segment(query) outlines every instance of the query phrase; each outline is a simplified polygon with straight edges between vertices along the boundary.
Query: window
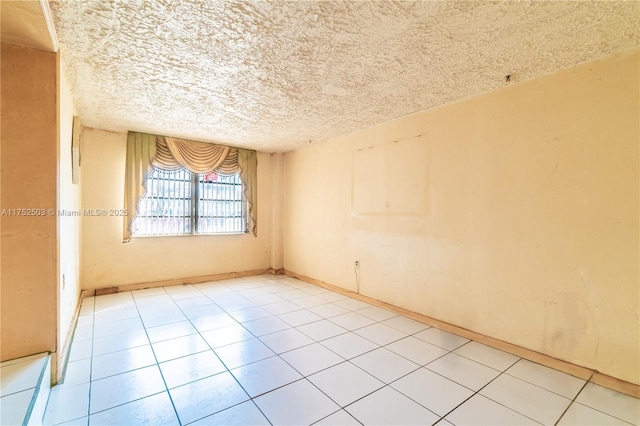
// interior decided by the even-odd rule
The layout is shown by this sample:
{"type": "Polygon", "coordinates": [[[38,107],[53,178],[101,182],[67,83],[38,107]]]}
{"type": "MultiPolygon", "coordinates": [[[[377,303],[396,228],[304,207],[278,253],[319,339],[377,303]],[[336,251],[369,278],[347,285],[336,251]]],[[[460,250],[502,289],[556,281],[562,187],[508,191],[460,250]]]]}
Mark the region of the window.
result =
{"type": "Polygon", "coordinates": [[[248,228],[247,215],[247,203],[244,196],[242,181],[239,174],[225,175],[214,172],[206,174],[194,174],[182,168],[175,171],[154,170],[147,176],[146,193],[138,204],[138,214],[133,223],[133,236],[159,236],[201,234],[233,234],[246,233],[248,228]]]}

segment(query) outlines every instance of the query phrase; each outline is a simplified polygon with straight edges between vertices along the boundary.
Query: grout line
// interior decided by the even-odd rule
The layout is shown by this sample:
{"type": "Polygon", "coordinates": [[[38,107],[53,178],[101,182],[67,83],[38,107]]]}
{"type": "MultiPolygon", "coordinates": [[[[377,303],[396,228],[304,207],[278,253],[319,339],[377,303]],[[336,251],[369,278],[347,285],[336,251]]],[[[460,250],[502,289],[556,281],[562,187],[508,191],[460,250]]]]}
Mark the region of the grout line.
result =
{"type": "Polygon", "coordinates": [[[573,404],[579,404],[610,417],[614,418],[623,422],[627,424],[632,425],[632,424],[620,418],[616,415],[611,414],[603,411],[594,407],[581,403],[576,401],[578,397],[586,387],[589,383],[593,383],[594,385],[601,386],[591,381],[594,376],[595,376],[596,372],[593,372],[591,376],[585,382],[578,393],[575,396],[569,405],[562,414],[558,420],[555,424],[556,426],[559,422],[573,404]]]}
{"type": "Polygon", "coordinates": [[[569,404],[561,414],[558,419],[554,424],[554,426],[558,424],[559,422],[564,416],[569,409],[574,403],[577,398],[582,391],[587,385],[593,376],[593,372],[590,377],[585,382],[578,392],[576,394],[569,404]]]}
{"type": "MultiPolygon", "coordinates": [[[[240,297],[252,303],[254,306],[228,311],[222,306],[217,304],[215,300],[215,294],[208,295],[206,288],[209,288],[208,284],[204,290],[199,287],[195,287],[199,284],[191,286],[202,296],[195,295],[193,298],[204,297],[213,303],[213,305],[221,309],[223,311],[219,315],[227,315],[236,323],[230,323],[230,326],[240,325],[249,335],[254,336],[250,339],[254,339],[264,345],[272,351],[274,355],[242,365],[236,368],[244,367],[271,358],[278,357],[283,362],[299,374],[301,375],[301,378],[269,390],[256,396],[252,397],[233,374],[228,366],[224,362],[217,353],[216,350],[248,340],[243,340],[236,342],[232,342],[216,348],[212,347],[202,334],[206,332],[222,329],[229,326],[220,327],[209,330],[200,331],[200,329],[194,325],[194,321],[199,318],[191,319],[185,314],[185,310],[189,311],[192,308],[196,309],[201,306],[208,306],[206,305],[187,306],[184,310],[178,303],[178,301],[191,299],[192,297],[175,300],[170,296],[173,294],[178,294],[183,292],[169,292],[163,287],[159,287],[164,290],[164,294],[168,295],[170,300],[178,309],[184,317],[180,320],[164,324],[155,325],[151,327],[147,327],[144,322],[137,299],[144,299],[146,297],[158,296],[158,294],[154,294],[146,296],[141,295],[136,299],[132,290],[131,295],[133,304],[138,313],[138,317],[137,317],[142,324],[148,343],[151,347],[156,362],[155,364],[160,371],[165,388],[162,392],[167,392],[172,403],[173,408],[178,420],[182,423],[179,417],[169,389],[161,369],[160,364],[154,350],[153,345],[159,343],[178,338],[196,335],[205,342],[207,346],[216,356],[225,368],[227,373],[231,374],[235,381],[245,393],[249,399],[230,406],[216,412],[208,415],[202,418],[209,417],[236,406],[245,402],[251,401],[271,425],[271,422],[260,408],[255,402],[255,399],[262,396],[275,391],[284,387],[300,381],[304,379],[335,403],[340,407],[340,409],[322,418],[324,419],[344,409],[346,413],[360,423],[360,421],[347,412],[345,408],[366,397],[386,387],[389,387],[405,397],[431,412],[431,410],[413,399],[392,387],[391,385],[401,379],[417,371],[422,368],[426,368],[426,366],[451,353],[456,353],[457,355],[476,363],[499,372],[499,374],[479,389],[476,391],[470,389],[473,393],[466,399],[451,410],[442,417],[436,414],[441,420],[454,411],[484,389],[484,388],[504,374],[550,392],[560,396],[565,397],[547,389],[519,378],[507,373],[507,370],[524,358],[515,355],[513,355],[519,359],[512,364],[503,371],[498,370],[492,367],[475,360],[454,352],[474,340],[470,340],[459,346],[450,350],[446,348],[442,348],[428,341],[418,338],[422,342],[426,343],[447,351],[447,352],[436,358],[424,364],[417,363],[393,351],[390,351],[397,355],[419,366],[417,368],[390,382],[386,383],[367,371],[352,362],[354,359],[379,349],[384,348],[388,350],[387,346],[411,336],[412,337],[425,330],[419,330],[413,333],[408,334],[401,330],[399,330],[394,327],[388,326],[401,333],[405,336],[384,345],[378,344],[363,336],[361,336],[355,331],[377,324],[382,324],[388,320],[396,317],[399,315],[404,318],[413,319],[395,311],[388,311],[395,314],[396,316],[390,318],[386,318],[382,320],[378,320],[368,317],[367,318],[374,322],[352,330],[347,330],[343,333],[320,340],[315,339],[300,330],[298,328],[311,324],[318,323],[322,321],[328,321],[328,323],[341,327],[340,324],[335,323],[330,319],[342,315],[357,313],[361,310],[369,308],[371,306],[381,309],[388,310],[369,303],[358,300],[360,302],[368,304],[364,308],[354,309],[344,308],[347,312],[329,317],[325,317],[310,310],[320,306],[331,305],[340,307],[341,306],[336,304],[342,302],[345,300],[351,300],[348,298],[332,301],[326,300],[316,294],[307,293],[307,296],[301,296],[300,299],[308,297],[315,297],[324,301],[324,303],[308,307],[300,306],[294,302],[298,299],[289,300],[285,299],[281,301],[277,301],[264,304],[259,302],[257,304],[253,299],[258,299],[258,300],[264,296],[275,295],[288,291],[303,291],[308,286],[303,286],[302,288],[289,285],[289,283],[283,282],[276,280],[269,280],[269,283],[256,284],[255,286],[251,287],[243,288],[240,290],[234,289],[233,282],[225,284],[221,282],[210,287],[212,288],[218,288],[223,287],[229,290],[231,297],[240,297]],[[336,353],[343,361],[336,364],[317,371],[307,376],[303,374],[290,364],[283,357],[284,354],[316,344],[320,344],[324,348],[335,354],[335,351],[321,343],[336,337],[346,335],[347,333],[351,333],[357,336],[373,343],[376,347],[355,356],[349,358],[345,358],[336,353]],[[382,387],[368,393],[343,407],[335,401],[315,385],[308,377],[326,370],[346,362],[349,363],[382,383],[382,387]],[[247,309],[251,309],[256,308],[264,310],[270,314],[269,316],[261,318],[254,319],[250,321],[245,321],[245,323],[262,319],[271,318],[282,320],[280,316],[295,312],[299,312],[304,310],[315,315],[317,315],[321,318],[311,322],[294,326],[284,321],[289,327],[258,336],[245,327],[244,324],[234,317],[232,313],[247,309]],[[310,343],[290,349],[284,352],[278,353],[272,350],[270,346],[261,340],[266,336],[267,336],[287,330],[296,330],[312,340],[310,343]],[[152,343],[149,337],[148,330],[155,327],[167,326],[173,324],[186,321],[194,328],[195,333],[184,336],[173,337],[169,339],[162,340],[152,343]],[[272,304],[287,302],[291,303],[299,308],[292,311],[275,314],[264,308],[272,304]],[[285,290],[278,292],[271,292],[271,290],[265,289],[270,292],[267,294],[259,294],[255,296],[244,296],[240,291],[248,291],[266,287],[280,287],[278,286],[283,285],[291,288],[291,290],[285,290]]],[[[87,418],[87,423],[91,415],[90,409],[92,382],[93,350],[93,345],[96,338],[95,333],[96,322],[95,324],[96,312],[95,307],[102,304],[96,304],[96,300],[94,297],[93,304],[93,318],[92,329],[90,365],[89,397],[89,402],[87,418]]],[[[593,376],[593,372],[590,377],[585,382],[580,390],[569,404],[558,420],[559,421],[565,414],[585,387],[591,380],[593,376]]],[[[508,407],[501,403],[485,396],[482,396],[496,403],[505,407],[509,410],[517,413],[525,417],[530,418],[512,408],[508,407]]],[[[442,375],[434,371],[428,370],[434,373],[468,389],[467,387],[448,377],[442,375]]],[[[179,386],[185,386],[193,383],[224,372],[221,372],[216,374],[188,382],[179,386]]],[[[111,335],[103,336],[97,339],[115,336],[125,333],[132,332],[130,331],[124,331],[126,332],[116,333],[111,335]]],[[[147,306],[152,307],[156,306],[156,302],[146,303],[140,306],[147,306]]],[[[195,353],[189,353],[173,359],[172,360],[194,355],[195,353]]],[[[120,405],[146,398],[154,395],[149,395],[136,400],[128,401],[120,405]]],[[[251,282],[243,282],[239,285],[251,285],[251,282]]],[[[328,290],[328,293],[342,294],[332,290],[328,290]]],[[[424,324],[427,330],[429,328],[428,324],[424,324]]],[[[114,321],[107,321],[106,324],[112,323],[114,321]]],[[[133,348],[124,348],[123,350],[128,350],[133,348]]],[[[120,351],[108,352],[111,353],[115,353],[120,351]]],[[[127,371],[133,371],[138,369],[134,369],[127,371]]],[[[554,371],[560,371],[553,368],[554,371]]],[[[114,406],[107,409],[115,408],[114,406]]],[[[436,325],[435,329],[439,329],[436,325]]],[[[148,366],[140,368],[147,368],[148,366]]],[[[233,306],[231,309],[235,309],[233,306]]],[[[77,324],[75,326],[77,329],[77,324]]],[[[202,419],[197,419],[197,421],[202,419]]]]}
{"type": "MultiPolygon", "coordinates": [[[[161,368],[160,367],[158,359],[153,346],[150,339],[139,308],[135,296],[134,298],[132,292],[132,296],[134,303],[135,307],[138,312],[139,317],[144,329],[144,332],[147,338],[148,343],[151,350],[156,363],[155,365],[161,376],[165,389],[163,392],[166,392],[171,402],[176,418],[181,425],[183,420],[181,420],[171,394],[168,387],[167,383],[161,368]]],[[[142,398],[149,397],[147,396],[142,398]]]]}

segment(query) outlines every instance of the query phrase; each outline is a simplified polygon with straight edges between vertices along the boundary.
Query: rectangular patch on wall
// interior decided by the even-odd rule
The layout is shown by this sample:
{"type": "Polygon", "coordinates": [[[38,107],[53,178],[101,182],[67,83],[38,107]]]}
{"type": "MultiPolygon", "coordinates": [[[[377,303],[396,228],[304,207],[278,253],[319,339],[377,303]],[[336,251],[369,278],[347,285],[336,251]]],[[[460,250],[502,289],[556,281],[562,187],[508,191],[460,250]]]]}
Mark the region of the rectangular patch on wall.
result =
{"type": "Polygon", "coordinates": [[[361,149],[355,151],[353,156],[352,195],[352,215],[399,216],[421,216],[427,214],[428,202],[428,143],[422,135],[412,138],[361,149]]]}

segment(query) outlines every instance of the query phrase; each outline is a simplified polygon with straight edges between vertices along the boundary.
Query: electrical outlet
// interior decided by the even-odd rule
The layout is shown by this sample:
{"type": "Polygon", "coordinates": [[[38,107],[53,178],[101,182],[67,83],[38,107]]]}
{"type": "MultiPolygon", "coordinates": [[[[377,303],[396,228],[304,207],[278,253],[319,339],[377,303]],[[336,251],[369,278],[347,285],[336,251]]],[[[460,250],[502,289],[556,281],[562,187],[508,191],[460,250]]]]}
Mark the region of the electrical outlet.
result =
{"type": "Polygon", "coordinates": [[[354,263],[354,267],[359,268],[360,266],[360,261],[358,260],[357,259],[354,263]]]}

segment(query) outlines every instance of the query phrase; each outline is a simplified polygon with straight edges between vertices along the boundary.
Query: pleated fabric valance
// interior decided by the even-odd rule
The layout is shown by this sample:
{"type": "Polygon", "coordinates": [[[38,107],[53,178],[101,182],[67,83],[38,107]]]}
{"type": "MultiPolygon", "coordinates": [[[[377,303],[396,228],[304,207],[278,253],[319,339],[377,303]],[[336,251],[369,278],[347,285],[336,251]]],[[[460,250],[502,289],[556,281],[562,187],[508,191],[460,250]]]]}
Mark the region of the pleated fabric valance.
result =
{"type": "Polygon", "coordinates": [[[214,172],[222,174],[233,174],[239,171],[248,205],[249,217],[249,229],[257,237],[257,160],[256,151],[248,150],[213,144],[132,132],[128,132],[127,151],[125,178],[125,194],[124,207],[130,214],[124,217],[124,242],[130,241],[132,234],[132,224],[138,212],[137,205],[146,192],[146,179],[153,168],[170,171],[184,168],[193,173],[200,174],[214,172]]]}

